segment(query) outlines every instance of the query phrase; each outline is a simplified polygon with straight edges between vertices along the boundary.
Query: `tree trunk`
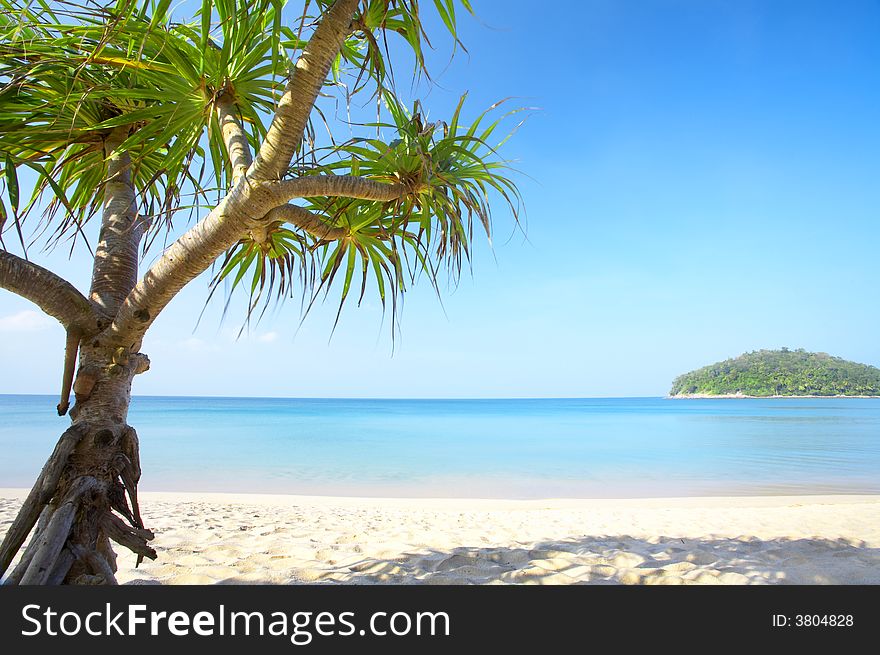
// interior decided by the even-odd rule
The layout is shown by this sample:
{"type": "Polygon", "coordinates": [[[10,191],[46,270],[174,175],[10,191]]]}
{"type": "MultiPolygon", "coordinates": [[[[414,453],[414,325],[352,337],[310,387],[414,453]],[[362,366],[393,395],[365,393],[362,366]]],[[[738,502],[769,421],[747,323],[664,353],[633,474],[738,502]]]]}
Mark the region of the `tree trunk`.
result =
{"type": "MultiPolygon", "coordinates": [[[[4,574],[35,524],[34,533],[18,564],[6,581],[15,584],[115,584],[116,557],[110,544],[111,539],[138,554],[138,565],[143,557],[156,558],[156,552],[147,545],[154,535],[142,525],[137,497],[137,485],[140,478],[139,447],[136,431],[126,423],[133,377],[149,369],[148,357],[112,342],[104,331],[79,342],[79,367],[72,385],[76,403],[70,412],[72,424],[59,441],[0,546],[0,575],[4,574]]],[[[127,135],[127,128],[117,128],[106,138],[107,175],[102,223],[94,260],[91,301],[104,316],[113,316],[137,281],[138,248],[145,226],[138,218],[128,154],[117,150],[127,135]]],[[[71,371],[76,351],[68,347],[71,371]]],[[[64,396],[58,412],[66,409],[64,396]]],[[[65,375],[65,389],[70,382],[65,375]]]]}
{"type": "Polygon", "coordinates": [[[154,533],[144,528],[137,499],[137,485],[140,477],[139,446],[136,431],[126,422],[133,376],[147,368],[144,355],[127,355],[119,350],[109,353],[97,340],[82,346],[79,371],[74,387],[77,403],[71,412],[72,425],[62,436],[0,547],[0,573],[4,572],[36,522],[37,527],[19,563],[6,580],[10,584],[115,584],[116,558],[110,543],[111,539],[138,554],[137,564],[145,557],[156,558],[156,552],[147,545],[154,533]]]}

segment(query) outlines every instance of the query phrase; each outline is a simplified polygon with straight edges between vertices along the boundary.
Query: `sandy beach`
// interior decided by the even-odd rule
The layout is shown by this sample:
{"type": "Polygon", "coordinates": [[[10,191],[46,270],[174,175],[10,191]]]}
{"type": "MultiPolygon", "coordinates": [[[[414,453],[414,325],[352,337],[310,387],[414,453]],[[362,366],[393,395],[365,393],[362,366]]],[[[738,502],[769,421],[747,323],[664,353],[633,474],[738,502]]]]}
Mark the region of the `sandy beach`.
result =
{"type": "MultiPolygon", "coordinates": [[[[142,493],[144,522],[156,532],[157,560],[134,568],[134,554],[120,552],[118,579],[123,584],[622,584],[880,584],[880,496],[801,496],[608,500],[492,500],[310,497],[274,495],[170,493],[142,493]]],[[[5,532],[27,490],[0,488],[0,535],[5,532]]]]}

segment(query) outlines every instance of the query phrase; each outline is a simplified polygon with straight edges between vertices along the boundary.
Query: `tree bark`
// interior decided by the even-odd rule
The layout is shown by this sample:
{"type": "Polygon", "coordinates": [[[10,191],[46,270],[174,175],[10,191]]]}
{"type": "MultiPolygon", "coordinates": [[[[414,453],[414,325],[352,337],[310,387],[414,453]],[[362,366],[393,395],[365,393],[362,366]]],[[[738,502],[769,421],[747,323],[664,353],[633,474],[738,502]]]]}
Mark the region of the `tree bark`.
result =
{"type": "Polygon", "coordinates": [[[299,206],[291,204],[285,204],[270,210],[265,217],[266,224],[277,223],[288,223],[308,232],[318,239],[332,241],[344,238],[348,233],[347,229],[330,225],[322,217],[299,206]]]}
{"type": "Polygon", "coordinates": [[[266,137],[249,172],[254,178],[270,180],[281,179],[289,166],[293,156],[301,144],[305,128],[316,99],[326,79],[335,58],[351,29],[352,20],[359,4],[359,0],[335,0],[332,6],[327,10],[294,67],[294,71],[280,100],[266,137]]]}
{"type": "Polygon", "coordinates": [[[361,199],[376,201],[391,201],[403,197],[409,190],[406,185],[399,183],[389,184],[357,176],[337,175],[314,175],[279,181],[269,186],[275,194],[272,198],[279,203],[299,198],[327,196],[361,199]]]}
{"type": "Polygon", "coordinates": [[[68,493],[61,504],[53,513],[44,531],[39,535],[35,554],[22,577],[21,584],[25,585],[36,584],[45,584],[52,573],[56,571],[60,563],[69,570],[71,563],[66,556],[59,563],[59,557],[67,541],[77,513],[80,497],[89,491],[98,483],[92,478],[82,478],[68,493]]]}
{"type": "Polygon", "coordinates": [[[108,323],[96,312],[92,303],[71,284],[50,271],[4,250],[0,250],[0,286],[36,304],[47,314],[58,320],[67,329],[76,328],[87,334],[95,334],[108,323]]]}
{"type": "Polygon", "coordinates": [[[223,139],[232,169],[232,181],[233,187],[245,174],[252,163],[251,150],[245,133],[240,124],[238,110],[233,100],[227,93],[222,93],[215,103],[218,122],[220,126],[223,139]]]}
{"type": "Polygon", "coordinates": [[[95,253],[90,297],[108,316],[113,316],[137,281],[138,269],[138,251],[144,230],[143,221],[138,219],[135,192],[131,178],[131,160],[128,153],[117,150],[128,135],[128,126],[114,129],[105,141],[105,150],[108,162],[105,186],[105,199],[100,234],[95,253]]]}

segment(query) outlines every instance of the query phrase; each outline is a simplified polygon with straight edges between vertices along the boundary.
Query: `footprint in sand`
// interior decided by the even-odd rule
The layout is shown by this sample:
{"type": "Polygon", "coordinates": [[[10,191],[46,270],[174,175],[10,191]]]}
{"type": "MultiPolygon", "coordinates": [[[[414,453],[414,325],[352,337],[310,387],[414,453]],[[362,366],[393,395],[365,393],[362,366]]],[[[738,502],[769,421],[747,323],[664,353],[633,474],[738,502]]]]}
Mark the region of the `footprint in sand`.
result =
{"type": "Polygon", "coordinates": [[[695,550],[687,554],[685,560],[697,565],[704,566],[713,564],[719,559],[715,554],[705,551],[699,550],[695,550]]]}
{"type": "Polygon", "coordinates": [[[456,554],[439,562],[436,566],[436,571],[453,571],[459,575],[476,575],[483,577],[500,573],[510,570],[512,567],[500,564],[500,563],[474,556],[456,554]]]}

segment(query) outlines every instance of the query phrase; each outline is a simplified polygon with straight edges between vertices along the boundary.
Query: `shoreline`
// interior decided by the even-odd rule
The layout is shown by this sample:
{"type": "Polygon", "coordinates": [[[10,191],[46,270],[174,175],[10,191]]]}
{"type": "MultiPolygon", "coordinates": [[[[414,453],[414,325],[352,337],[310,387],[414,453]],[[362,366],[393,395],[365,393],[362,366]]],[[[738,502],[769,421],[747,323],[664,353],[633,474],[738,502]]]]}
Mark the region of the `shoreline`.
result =
{"type": "MultiPolygon", "coordinates": [[[[145,525],[155,531],[158,559],[134,569],[135,555],[117,547],[120,584],[804,584],[880,584],[880,495],[727,496],[663,498],[510,500],[469,498],[378,498],[156,491],[139,494],[145,525]]],[[[0,488],[0,534],[8,527],[28,490],[0,488]]]]}
{"type": "MultiPolygon", "coordinates": [[[[314,506],[398,506],[402,508],[477,509],[585,509],[600,507],[659,507],[700,505],[722,507],[757,506],[761,507],[782,506],[794,503],[849,504],[880,502],[880,493],[862,492],[766,493],[729,493],[689,495],[549,496],[544,497],[408,495],[375,495],[271,492],[255,491],[139,490],[138,497],[140,501],[173,502],[242,505],[277,506],[305,505],[314,506]]],[[[23,487],[0,487],[0,499],[23,501],[31,489],[23,487]]]]}
{"type": "MultiPolygon", "coordinates": [[[[880,493],[820,493],[685,495],[655,496],[517,498],[437,496],[370,496],[288,493],[193,491],[138,490],[138,498],[145,501],[269,505],[396,505],[403,507],[442,507],[446,508],[477,507],[490,507],[514,509],[566,509],[624,505],[649,507],[684,506],[695,504],[731,507],[738,506],[772,506],[803,502],[826,504],[851,504],[880,502],[880,493]]],[[[22,487],[0,487],[0,499],[24,500],[31,489],[22,487]]]]}

